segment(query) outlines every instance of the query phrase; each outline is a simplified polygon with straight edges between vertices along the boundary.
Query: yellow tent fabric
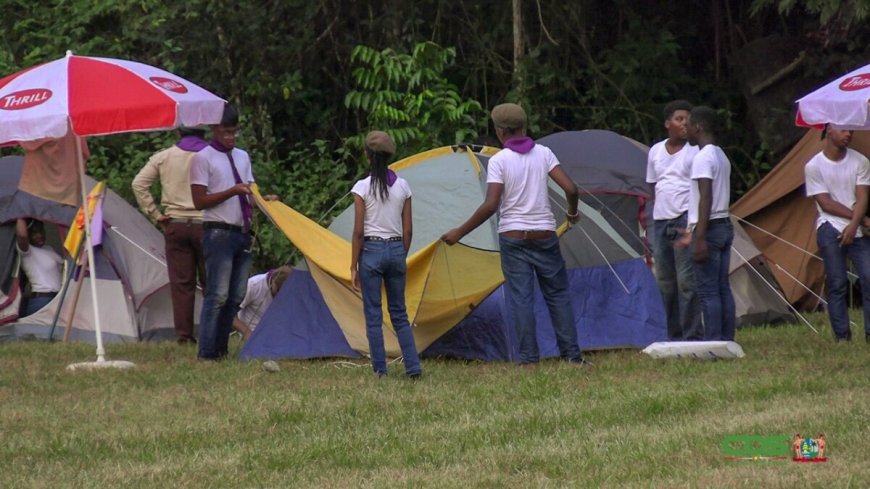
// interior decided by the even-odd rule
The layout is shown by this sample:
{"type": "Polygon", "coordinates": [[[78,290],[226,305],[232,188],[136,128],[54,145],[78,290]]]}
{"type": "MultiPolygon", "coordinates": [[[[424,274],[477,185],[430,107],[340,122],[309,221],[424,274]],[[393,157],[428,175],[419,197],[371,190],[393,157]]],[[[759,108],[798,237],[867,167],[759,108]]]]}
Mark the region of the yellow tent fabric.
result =
{"type": "MultiPolygon", "coordinates": [[[[460,244],[449,246],[440,241],[433,241],[407,258],[406,306],[418,349],[422,351],[456,324],[503,282],[498,252],[476,249],[460,244]]],[[[272,221],[303,254],[326,302],[352,349],[368,354],[368,348],[360,293],[352,288],[350,281],[351,244],[343,238],[324,228],[288,206],[278,201],[265,202],[255,185],[254,194],[257,204],[272,221]]],[[[390,322],[384,298],[385,345],[389,355],[399,355],[399,349],[390,322]]]]}

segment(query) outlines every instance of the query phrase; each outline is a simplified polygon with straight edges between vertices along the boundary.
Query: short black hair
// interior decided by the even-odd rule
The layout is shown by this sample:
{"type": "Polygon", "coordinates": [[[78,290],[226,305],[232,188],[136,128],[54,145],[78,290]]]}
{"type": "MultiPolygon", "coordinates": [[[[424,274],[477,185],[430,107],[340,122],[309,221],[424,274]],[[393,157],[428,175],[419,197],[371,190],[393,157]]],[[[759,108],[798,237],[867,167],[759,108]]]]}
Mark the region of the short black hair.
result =
{"type": "Polygon", "coordinates": [[[691,111],[693,107],[691,103],[685,100],[680,99],[669,102],[665,105],[663,110],[664,120],[668,120],[672,117],[675,112],[680,110],[691,111]]]}
{"type": "Polygon", "coordinates": [[[205,129],[198,128],[194,127],[179,127],[178,130],[181,137],[196,136],[200,138],[204,138],[206,133],[205,129]]]}
{"type": "Polygon", "coordinates": [[[224,109],[220,125],[227,126],[237,126],[239,121],[239,115],[237,109],[233,105],[229,103],[225,103],[224,109]]]}
{"type": "Polygon", "coordinates": [[[716,135],[719,131],[719,117],[716,111],[710,107],[702,106],[696,106],[690,110],[690,123],[701,127],[706,134],[716,135]]]}
{"type": "Polygon", "coordinates": [[[35,219],[31,219],[28,226],[29,233],[41,232],[39,233],[45,234],[45,228],[44,224],[41,220],[35,219]]]}

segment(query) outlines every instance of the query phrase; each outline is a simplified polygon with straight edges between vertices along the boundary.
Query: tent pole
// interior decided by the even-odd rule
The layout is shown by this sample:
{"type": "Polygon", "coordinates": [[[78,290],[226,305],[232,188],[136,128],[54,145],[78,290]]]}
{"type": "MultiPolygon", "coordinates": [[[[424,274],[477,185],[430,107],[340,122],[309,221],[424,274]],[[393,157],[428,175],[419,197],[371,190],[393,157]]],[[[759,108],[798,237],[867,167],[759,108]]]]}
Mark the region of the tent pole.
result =
{"type": "MultiPolygon", "coordinates": [[[[84,159],[82,153],[81,138],[76,135],[76,156],[78,163],[80,175],[80,183],[85,229],[87,258],[89,263],[93,265],[95,263],[92,239],[91,220],[88,210],[87,193],[85,187],[86,182],[85,178],[84,159]]],[[[105,350],[103,345],[101,328],[100,313],[97,296],[96,281],[96,268],[92,266],[93,271],[90,283],[93,309],[94,309],[97,362],[105,362],[105,350]]],[[[81,280],[85,279],[82,275],[81,280]]]]}
{"type": "Polygon", "coordinates": [[[89,263],[86,255],[81,260],[81,268],[79,278],[76,282],[76,286],[72,302],[65,326],[63,342],[67,342],[69,340],[69,336],[72,329],[72,326],[84,279],[89,263]]]}
{"type": "Polygon", "coordinates": [[[49,334],[49,342],[54,341],[53,335],[65,301],[69,288],[69,286],[75,271],[75,259],[70,266],[68,260],[68,270],[64,278],[64,282],[60,294],[60,298],[57,309],[55,310],[49,334]]]}

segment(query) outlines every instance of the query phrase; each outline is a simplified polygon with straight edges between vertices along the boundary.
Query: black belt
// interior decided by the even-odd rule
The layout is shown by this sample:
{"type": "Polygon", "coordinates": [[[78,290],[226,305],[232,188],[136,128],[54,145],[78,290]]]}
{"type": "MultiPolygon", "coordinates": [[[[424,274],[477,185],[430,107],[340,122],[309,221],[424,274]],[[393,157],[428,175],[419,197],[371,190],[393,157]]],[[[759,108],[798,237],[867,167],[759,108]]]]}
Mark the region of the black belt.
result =
{"type": "Polygon", "coordinates": [[[240,233],[243,233],[243,228],[240,226],[222,222],[210,221],[203,222],[203,229],[219,229],[233,231],[240,233]]]}
{"type": "Polygon", "coordinates": [[[530,240],[535,240],[551,238],[557,236],[556,232],[551,230],[510,230],[501,232],[500,235],[515,239],[530,240]]]}
{"type": "Polygon", "coordinates": [[[712,219],[708,220],[709,224],[716,224],[721,223],[730,222],[730,218],[728,217],[725,217],[721,218],[712,219]]]}
{"type": "Polygon", "coordinates": [[[170,218],[169,221],[170,223],[179,224],[202,224],[202,219],[198,218],[170,218]]]}
{"type": "Polygon", "coordinates": [[[386,238],[375,236],[366,236],[362,239],[365,241],[373,241],[396,242],[401,241],[404,239],[401,237],[392,237],[386,238]]]}
{"type": "Polygon", "coordinates": [[[56,292],[31,292],[30,294],[30,298],[47,297],[53,297],[58,293],[56,292]]]}

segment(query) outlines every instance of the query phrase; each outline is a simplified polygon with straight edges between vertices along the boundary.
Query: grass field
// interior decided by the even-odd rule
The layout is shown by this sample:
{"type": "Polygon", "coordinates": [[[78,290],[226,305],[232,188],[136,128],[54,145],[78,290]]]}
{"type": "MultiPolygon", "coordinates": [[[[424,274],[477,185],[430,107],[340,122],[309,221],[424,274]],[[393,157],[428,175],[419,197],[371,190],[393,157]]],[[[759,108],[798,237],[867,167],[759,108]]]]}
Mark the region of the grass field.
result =
{"type": "Polygon", "coordinates": [[[94,346],[81,344],[0,343],[0,488],[283,488],[312,487],[343,488],[420,487],[443,488],[609,487],[702,488],[870,488],[870,387],[870,348],[859,329],[852,344],[833,344],[824,315],[812,315],[822,335],[799,325],[738,331],[738,339],[748,356],[734,361],[654,360],[633,350],[588,354],[595,366],[591,373],[561,362],[544,362],[537,368],[441,360],[424,361],[425,377],[416,383],[400,376],[401,366],[391,365],[391,376],[378,382],[364,361],[284,361],[278,373],[265,372],[257,362],[196,362],[194,349],[170,344],[108,345],[110,358],[134,361],[138,368],[127,371],[66,372],[67,363],[93,360],[94,346]],[[828,437],[827,463],[802,464],[779,460],[727,462],[719,444],[727,435],[815,435],[822,430],[828,437]]]}

